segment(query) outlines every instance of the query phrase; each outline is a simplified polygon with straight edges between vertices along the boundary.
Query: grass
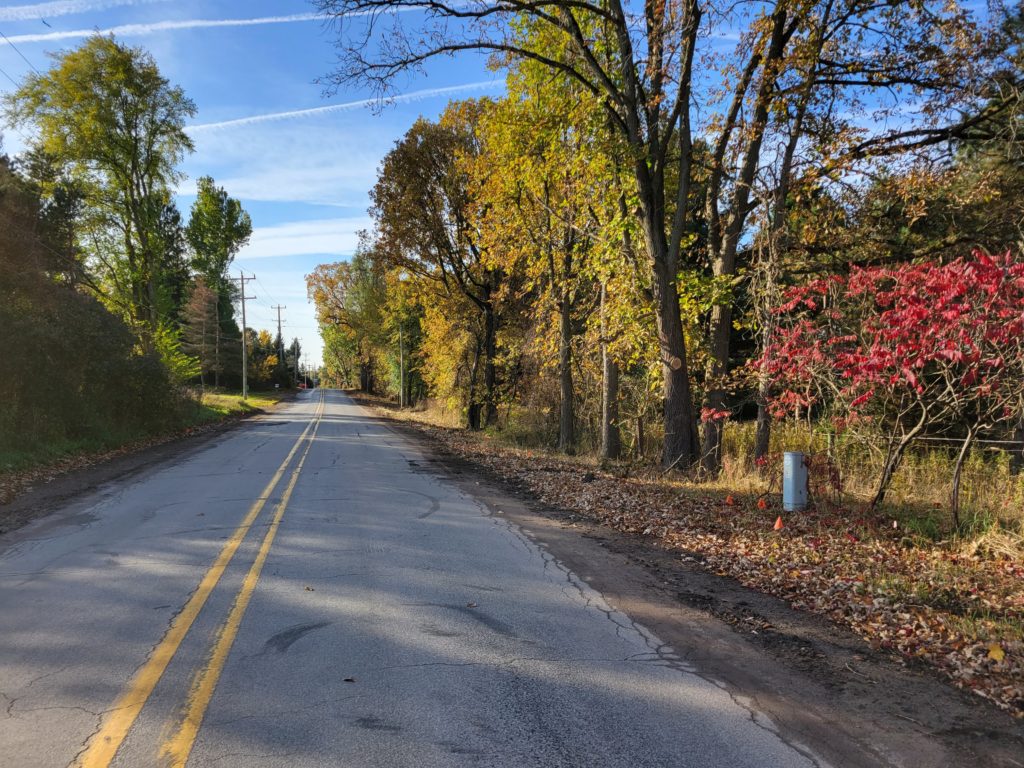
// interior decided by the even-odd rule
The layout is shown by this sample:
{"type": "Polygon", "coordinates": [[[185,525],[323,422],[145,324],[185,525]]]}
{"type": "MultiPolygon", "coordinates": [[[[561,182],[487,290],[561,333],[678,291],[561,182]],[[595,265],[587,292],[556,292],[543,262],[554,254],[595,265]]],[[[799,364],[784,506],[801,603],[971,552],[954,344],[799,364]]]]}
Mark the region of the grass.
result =
{"type": "Polygon", "coordinates": [[[72,456],[109,450],[127,442],[140,439],[145,435],[137,434],[123,433],[121,434],[93,435],[84,438],[72,439],[67,438],[43,443],[26,443],[16,446],[0,447],[0,474],[8,472],[16,472],[56,463],[72,456]]]}
{"type": "Polygon", "coordinates": [[[80,457],[117,450],[134,443],[172,435],[187,429],[215,423],[226,419],[258,412],[271,408],[289,394],[288,389],[264,392],[250,392],[248,399],[242,400],[240,392],[225,392],[207,393],[185,406],[179,421],[163,434],[120,429],[115,424],[81,437],[50,440],[32,440],[30,436],[24,436],[16,443],[0,445],[0,475],[34,470],[74,460],[80,457]]]}
{"type": "Polygon", "coordinates": [[[288,394],[288,390],[276,390],[264,392],[250,392],[248,398],[243,400],[240,392],[206,392],[197,403],[194,411],[186,426],[199,425],[217,421],[233,416],[256,413],[273,407],[288,394]]]}
{"type": "MultiPolygon", "coordinates": [[[[951,538],[963,542],[977,541],[987,536],[1009,533],[1020,539],[1024,534],[1024,475],[1015,475],[1010,469],[1008,455],[1001,451],[978,449],[972,453],[964,469],[960,529],[953,531],[949,511],[950,491],[955,449],[929,444],[918,445],[908,451],[888,491],[885,504],[871,511],[867,505],[874,493],[884,457],[881,442],[868,435],[830,435],[826,429],[804,423],[778,423],[773,426],[772,443],[773,462],[765,472],[753,467],[754,423],[732,422],[725,425],[723,471],[716,479],[693,485],[702,492],[718,491],[756,498],[762,495],[776,496],[781,493],[781,452],[798,449],[814,457],[820,469],[812,469],[812,496],[822,503],[856,517],[896,524],[910,539],[938,541],[951,538]],[[823,465],[828,455],[838,472],[839,486],[823,465]]],[[[485,430],[483,438],[511,448],[555,456],[549,420],[536,413],[510,411],[504,414],[502,428],[485,430]]],[[[378,405],[390,408],[390,417],[448,428],[461,427],[459,412],[431,400],[398,412],[386,398],[374,398],[378,405]]],[[[661,476],[653,458],[621,462],[631,475],[661,476]]],[[[598,465],[597,456],[584,451],[569,460],[582,465],[598,465]]],[[[664,478],[681,487],[691,485],[685,478],[664,478]]],[[[649,439],[657,439],[657,425],[651,425],[649,439]]]]}

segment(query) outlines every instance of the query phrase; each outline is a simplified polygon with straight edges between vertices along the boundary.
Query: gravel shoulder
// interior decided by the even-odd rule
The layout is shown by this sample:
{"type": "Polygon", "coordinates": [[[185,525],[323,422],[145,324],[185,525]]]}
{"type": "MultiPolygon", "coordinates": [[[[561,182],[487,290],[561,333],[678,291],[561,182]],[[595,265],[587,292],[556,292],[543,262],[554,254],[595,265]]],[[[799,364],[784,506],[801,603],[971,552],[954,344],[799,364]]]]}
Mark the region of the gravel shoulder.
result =
{"type": "Polygon", "coordinates": [[[540,502],[525,487],[503,479],[486,467],[450,452],[421,428],[376,414],[376,419],[417,444],[430,458],[424,471],[441,473],[496,514],[509,518],[560,561],[604,595],[610,604],[648,627],[711,680],[727,689],[736,700],[770,717],[791,742],[805,745],[837,766],[929,766],[1024,766],[1024,724],[982,699],[949,686],[924,665],[907,664],[887,653],[875,651],[856,635],[812,613],[795,610],[785,602],[705,570],[697,560],[684,558],[647,537],[628,535],[540,502]]]}

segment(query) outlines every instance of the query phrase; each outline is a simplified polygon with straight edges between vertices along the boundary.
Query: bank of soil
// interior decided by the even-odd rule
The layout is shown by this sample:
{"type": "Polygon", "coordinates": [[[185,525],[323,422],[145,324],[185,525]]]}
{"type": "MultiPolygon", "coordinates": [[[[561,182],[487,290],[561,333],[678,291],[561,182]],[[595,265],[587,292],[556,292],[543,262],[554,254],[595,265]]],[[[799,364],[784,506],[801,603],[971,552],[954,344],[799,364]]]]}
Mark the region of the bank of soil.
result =
{"type": "MultiPolygon", "coordinates": [[[[726,688],[753,713],[764,712],[787,739],[806,746],[836,766],[1024,766],[1024,723],[989,699],[950,686],[932,666],[871,643],[823,615],[793,608],[788,602],[732,579],[715,562],[664,537],[619,529],[629,510],[611,518],[541,500],[533,483],[516,470],[516,463],[494,446],[472,448],[473,438],[452,437],[453,431],[389,417],[378,401],[357,397],[383,424],[414,440],[424,452],[423,471],[442,472],[491,509],[492,513],[514,522],[627,615],[648,627],[702,674],[726,688]]],[[[575,486],[559,473],[590,474],[588,485],[598,480],[579,465],[553,466],[546,460],[537,463],[553,476],[549,482],[570,489],[575,486]]]]}

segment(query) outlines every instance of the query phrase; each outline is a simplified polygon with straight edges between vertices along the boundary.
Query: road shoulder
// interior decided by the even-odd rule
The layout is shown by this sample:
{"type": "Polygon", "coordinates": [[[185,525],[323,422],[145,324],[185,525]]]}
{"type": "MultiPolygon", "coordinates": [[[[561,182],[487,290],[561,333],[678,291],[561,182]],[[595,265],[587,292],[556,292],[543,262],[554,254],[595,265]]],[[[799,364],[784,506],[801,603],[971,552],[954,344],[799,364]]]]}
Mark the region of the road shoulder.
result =
{"type": "Polygon", "coordinates": [[[492,512],[516,525],[605,597],[609,604],[646,626],[709,679],[721,686],[752,713],[768,715],[785,739],[804,745],[836,766],[1023,766],[1024,725],[984,701],[950,687],[925,669],[912,669],[886,654],[874,652],[859,638],[817,616],[790,608],[786,603],[704,570],[701,566],[640,537],[627,535],[539,503],[529,494],[470,461],[453,455],[415,427],[367,413],[372,418],[412,443],[424,457],[419,469],[442,475],[492,512]]]}
{"type": "MultiPolygon", "coordinates": [[[[245,424],[275,413],[261,410],[230,417],[179,433],[144,441],[139,445],[131,445],[104,453],[101,458],[84,466],[66,470],[56,467],[38,472],[42,480],[19,492],[11,501],[0,505],[0,545],[5,536],[34,521],[42,519],[66,506],[72,500],[105,484],[137,475],[200,450],[221,437],[245,424]]],[[[282,399],[283,404],[293,399],[282,399]]]]}

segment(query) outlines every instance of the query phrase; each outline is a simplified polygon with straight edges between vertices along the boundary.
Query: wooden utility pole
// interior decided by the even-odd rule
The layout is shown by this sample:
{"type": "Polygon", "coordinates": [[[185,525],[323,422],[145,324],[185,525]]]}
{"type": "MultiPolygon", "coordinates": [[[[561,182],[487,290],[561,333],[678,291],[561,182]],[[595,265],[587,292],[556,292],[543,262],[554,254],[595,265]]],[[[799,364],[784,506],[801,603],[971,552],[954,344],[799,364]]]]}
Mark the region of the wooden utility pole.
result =
{"type": "Polygon", "coordinates": [[[399,322],[400,361],[400,393],[399,404],[400,408],[405,408],[405,377],[404,354],[404,344],[402,323],[399,322]]]}
{"type": "Polygon", "coordinates": [[[240,276],[237,280],[240,286],[242,319],[243,319],[242,330],[242,400],[247,399],[248,390],[247,387],[247,349],[246,326],[246,301],[256,297],[251,296],[247,297],[245,294],[245,285],[247,281],[255,280],[255,274],[251,277],[246,277],[243,270],[240,270],[240,276]]]}
{"type": "Polygon", "coordinates": [[[271,308],[277,311],[278,338],[279,342],[279,359],[283,365],[284,364],[285,358],[285,353],[284,342],[282,334],[282,329],[281,310],[288,308],[285,306],[278,305],[271,308]]]}

